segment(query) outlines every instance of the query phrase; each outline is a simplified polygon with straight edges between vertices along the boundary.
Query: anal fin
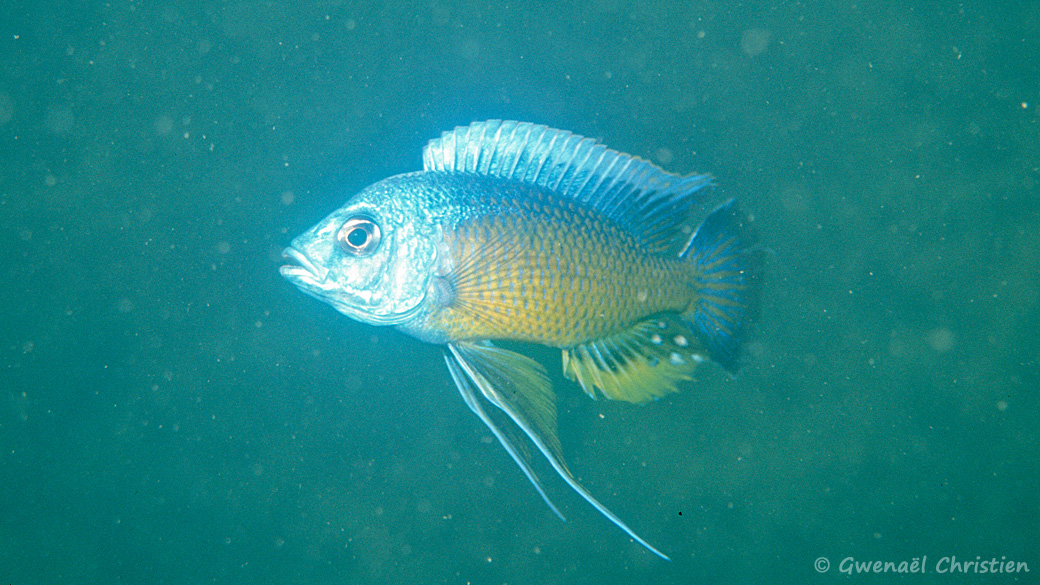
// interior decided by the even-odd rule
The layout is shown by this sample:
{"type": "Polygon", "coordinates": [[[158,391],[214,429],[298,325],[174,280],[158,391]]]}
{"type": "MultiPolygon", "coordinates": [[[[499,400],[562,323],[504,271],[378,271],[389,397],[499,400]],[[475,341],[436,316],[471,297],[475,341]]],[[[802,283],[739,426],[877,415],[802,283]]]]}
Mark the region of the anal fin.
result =
{"type": "Polygon", "coordinates": [[[692,373],[697,364],[705,360],[704,349],[687,324],[676,316],[661,316],[638,323],[626,332],[563,350],[563,369],[566,377],[579,383],[585,392],[595,399],[598,392],[608,399],[640,403],[659,398],[677,391],[676,383],[692,379],[692,373]]]}

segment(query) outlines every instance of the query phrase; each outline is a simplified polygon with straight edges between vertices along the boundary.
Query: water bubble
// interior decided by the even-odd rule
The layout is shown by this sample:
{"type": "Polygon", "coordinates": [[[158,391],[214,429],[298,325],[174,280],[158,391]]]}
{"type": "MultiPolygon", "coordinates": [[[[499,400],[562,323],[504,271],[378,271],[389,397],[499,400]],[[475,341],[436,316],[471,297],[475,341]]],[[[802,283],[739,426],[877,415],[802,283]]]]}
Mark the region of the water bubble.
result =
{"type": "Polygon", "coordinates": [[[748,56],[755,56],[761,54],[768,48],[771,38],[771,32],[765,29],[759,28],[752,28],[745,31],[742,36],[740,43],[741,50],[748,56]]]}
{"type": "Polygon", "coordinates": [[[928,334],[927,339],[930,346],[938,353],[945,353],[951,350],[954,346],[956,342],[955,334],[947,328],[943,327],[932,331],[928,334]]]}
{"type": "Polygon", "coordinates": [[[64,135],[69,133],[73,128],[75,120],[74,115],[71,109],[60,107],[52,107],[47,110],[45,117],[45,126],[52,132],[59,135],[64,135]]]}
{"type": "Polygon", "coordinates": [[[174,120],[169,115],[161,115],[155,120],[154,124],[155,130],[157,135],[164,136],[170,134],[174,128],[174,120]]]}

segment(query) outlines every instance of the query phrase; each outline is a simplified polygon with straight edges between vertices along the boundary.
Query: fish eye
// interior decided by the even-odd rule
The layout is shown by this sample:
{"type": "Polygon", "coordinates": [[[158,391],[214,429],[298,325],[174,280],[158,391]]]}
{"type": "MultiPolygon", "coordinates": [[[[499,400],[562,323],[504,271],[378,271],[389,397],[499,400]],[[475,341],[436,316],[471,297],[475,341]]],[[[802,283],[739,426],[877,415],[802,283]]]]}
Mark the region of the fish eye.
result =
{"type": "Polygon", "coordinates": [[[376,250],[381,240],[381,233],[378,225],[367,217],[355,217],[346,221],[337,232],[336,239],[342,249],[357,256],[367,256],[376,250]]]}

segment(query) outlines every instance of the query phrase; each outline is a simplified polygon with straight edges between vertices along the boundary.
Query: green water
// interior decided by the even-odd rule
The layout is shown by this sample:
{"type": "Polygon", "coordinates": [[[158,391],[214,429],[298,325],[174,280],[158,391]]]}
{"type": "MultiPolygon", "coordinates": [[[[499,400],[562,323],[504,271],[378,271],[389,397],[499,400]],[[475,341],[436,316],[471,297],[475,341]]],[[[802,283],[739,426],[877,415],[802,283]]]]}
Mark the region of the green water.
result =
{"type": "Polygon", "coordinates": [[[1040,572],[1040,203],[1040,3],[593,3],[287,2],[116,2],[6,2],[0,17],[0,583],[933,583],[1036,583],[1040,572]],[[486,118],[520,119],[572,130],[682,173],[705,171],[756,216],[760,238],[772,252],[760,324],[738,379],[709,366],[682,393],[645,407],[592,401],[557,375],[561,437],[569,464],[586,487],[674,562],[663,562],[627,538],[540,465],[537,469],[569,522],[557,520],[454,389],[438,348],[353,322],[296,290],[277,275],[280,248],[367,183],[420,167],[421,146],[444,129],[486,118]],[[941,558],[1025,561],[1030,572],[992,575],[938,573],[941,558]],[[926,555],[926,574],[842,574],[842,560],[908,562],[926,555]],[[813,566],[821,556],[832,564],[822,575],[813,566]]]}

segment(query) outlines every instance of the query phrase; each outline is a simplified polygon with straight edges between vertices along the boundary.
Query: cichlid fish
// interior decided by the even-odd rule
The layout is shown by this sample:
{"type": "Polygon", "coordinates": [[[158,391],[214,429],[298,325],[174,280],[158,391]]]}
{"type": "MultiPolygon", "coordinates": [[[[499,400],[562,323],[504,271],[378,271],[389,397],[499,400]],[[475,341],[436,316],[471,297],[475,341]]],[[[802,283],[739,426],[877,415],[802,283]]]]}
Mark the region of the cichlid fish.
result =
{"type": "Polygon", "coordinates": [[[591,495],[567,469],[557,435],[555,397],[543,365],[494,341],[537,343],[561,349],[564,374],[591,396],[642,403],[676,391],[676,383],[690,378],[695,365],[710,358],[732,374],[737,370],[741,346],[756,311],[760,252],[752,247],[742,217],[731,199],[696,224],[711,177],[704,175],[680,176],[572,133],[514,121],[485,121],[447,131],[424,147],[423,171],[394,176],[369,186],[292,243],[282,254],[294,263],[281,267],[281,274],[303,291],[363,323],[392,326],[423,341],[444,345],[447,367],[464,400],[509,453],[554,513],[564,518],[546,494],[523,448],[488,413],[483,404],[492,403],[522,430],[570,487],[646,549],[667,559],[591,495]]]}

